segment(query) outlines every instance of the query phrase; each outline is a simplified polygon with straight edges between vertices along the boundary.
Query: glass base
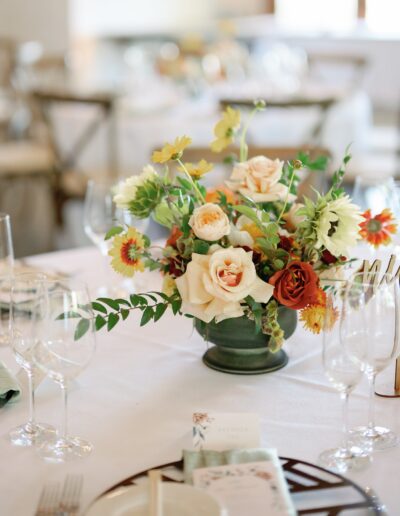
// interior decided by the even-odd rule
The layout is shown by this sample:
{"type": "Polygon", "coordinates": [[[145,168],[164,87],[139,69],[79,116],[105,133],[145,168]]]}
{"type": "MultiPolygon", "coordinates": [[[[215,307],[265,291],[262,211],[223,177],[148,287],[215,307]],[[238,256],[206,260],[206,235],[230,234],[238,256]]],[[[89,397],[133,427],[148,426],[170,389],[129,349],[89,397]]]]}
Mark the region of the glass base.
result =
{"type": "Polygon", "coordinates": [[[371,462],[371,457],[361,448],[353,446],[348,449],[338,448],[325,451],[320,454],[318,462],[321,466],[338,473],[344,473],[351,470],[356,471],[365,469],[371,462]]]}
{"type": "Polygon", "coordinates": [[[368,452],[383,450],[399,445],[399,438],[394,432],[387,428],[378,426],[371,428],[365,426],[353,429],[350,433],[353,440],[361,447],[368,452]]]}
{"type": "Polygon", "coordinates": [[[76,437],[69,436],[66,439],[62,438],[51,440],[44,443],[37,449],[39,454],[45,461],[57,463],[87,457],[92,451],[93,447],[91,443],[76,437]]]}
{"type": "Polygon", "coordinates": [[[40,443],[48,439],[52,439],[56,434],[56,429],[50,425],[38,423],[35,424],[27,423],[16,428],[9,432],[9,439],[13,445],[22,446],[29,446],[40,445],[40,443]]]}

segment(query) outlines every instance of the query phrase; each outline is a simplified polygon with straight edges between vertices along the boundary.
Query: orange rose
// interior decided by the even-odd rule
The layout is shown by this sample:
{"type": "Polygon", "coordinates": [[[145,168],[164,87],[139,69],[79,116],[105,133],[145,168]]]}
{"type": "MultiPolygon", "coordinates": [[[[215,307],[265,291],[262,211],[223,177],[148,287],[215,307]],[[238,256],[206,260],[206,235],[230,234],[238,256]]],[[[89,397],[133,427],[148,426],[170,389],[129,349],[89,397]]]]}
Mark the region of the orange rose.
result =
{"type": "Polygon", "coordinates": [[[274,296],[280,304],[296,310],[303,308],[317,300],[319,290],[318,281],[318,277],[312,267],[309,263],[296,261],[288,264],[286,268],[277,272],[270,278],[269,283],[274,286],[274,296]]]}

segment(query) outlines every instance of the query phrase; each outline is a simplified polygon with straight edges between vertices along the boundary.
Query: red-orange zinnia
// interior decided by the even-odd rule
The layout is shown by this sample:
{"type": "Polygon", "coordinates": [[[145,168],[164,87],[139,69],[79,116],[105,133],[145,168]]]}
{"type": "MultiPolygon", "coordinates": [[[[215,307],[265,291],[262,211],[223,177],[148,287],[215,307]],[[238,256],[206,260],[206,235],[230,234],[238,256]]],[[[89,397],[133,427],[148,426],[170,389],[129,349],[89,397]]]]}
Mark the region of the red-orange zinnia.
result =
{"type": "Polygon", "coordinates": [[[379,214],[372,217],[370,209],[366,210],[363,216],[365,221],[360,224],[360,234],[362,238],[377,248],[380,244],[387,245],[391,242],[391,234],[395,234],[397,230],[397,224],[395,223],[395,219],[391,211],[386,208],[379,214]]]}

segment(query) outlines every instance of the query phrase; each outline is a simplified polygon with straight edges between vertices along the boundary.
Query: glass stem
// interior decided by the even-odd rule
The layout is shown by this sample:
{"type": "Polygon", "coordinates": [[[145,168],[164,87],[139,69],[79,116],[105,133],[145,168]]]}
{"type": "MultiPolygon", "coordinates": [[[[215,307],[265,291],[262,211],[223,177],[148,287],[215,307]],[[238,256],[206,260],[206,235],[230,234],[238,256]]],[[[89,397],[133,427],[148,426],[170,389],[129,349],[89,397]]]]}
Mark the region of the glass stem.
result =
{"type": "Polygon", "coordinates": [[[34,380],[34,376],[32,371],[27,371],[28,380],[29,398],[29,419],[27,425],[26,425],[28,430],[33,432],[36,425],[35,416],[35,401],[34,380]]]}
{"type": "Polygon", "coordinates": [[[370,389],[369,395],[369,399],[368,422],[368,431],[370,432],[374,432],[375,424],[375,406],[374,402],[375,390],[375,381],[376,375],[371,373],[368,377],[370,389]]]}
{"type": "Polygon", "coordinates": [[[341,394],[342,406],[342,428],[343,434],[342,443],[342,447],[345,451],[349,450],[349,433],[348,410],[348,406],[349,394],[350,393],[346,392],[341,394]]]}
{"type": "Polygon", "coordinates": [[[64,383],[61,383],[61,387],[63,398],[63,420],[61,430],[61,435],[63,440],[66,440],[68,433],[68,387],[65,381],[64,383]]]}

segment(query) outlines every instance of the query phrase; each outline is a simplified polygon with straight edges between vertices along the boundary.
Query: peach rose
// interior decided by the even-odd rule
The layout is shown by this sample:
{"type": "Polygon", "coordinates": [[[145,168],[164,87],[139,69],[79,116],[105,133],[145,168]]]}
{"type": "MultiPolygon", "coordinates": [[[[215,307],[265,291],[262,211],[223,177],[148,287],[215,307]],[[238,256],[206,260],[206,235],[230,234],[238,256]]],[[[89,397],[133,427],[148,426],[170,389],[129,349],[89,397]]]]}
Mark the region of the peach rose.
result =
{"type": "Polygon", "coordinates": [[[182,299],[182,311],[195,317],[207,323],[215,319],[217,323],[228,318],[240,317],[245,314],[241,302],[250,294],[256,302],[268,303],[273,291],[273,287],[258,277],[252,259],[252,252],[247,252],[240,248],[219,248],[211,254],[205,255],[193,253],[192,260],[188,265],[185,274],[176,279],[176,284],[182,299]]]}
{"type": "Polygon", "coordinates": [[[233,191],[237,191],[250,198],[255,202],[267,202],[283,200],[288,196],[288,201],[291,202],[297,197],[291,194],[288,195],[288,187],[278,182],[282,176],[283,162],[277,159],[273,160],[263,156],[257,156],[245,162],[235,164],[230,180],[225,182],[233,191]]]}
{"type": "Polygon", "coordinates": [[[230,230],[230,223],[228,217],[218,205],[211,203],[207,203],[195,209],[189,221],[189,224],[198,238],[208,241],[216,241],[224,236],[229,234],[230,230]]]}

